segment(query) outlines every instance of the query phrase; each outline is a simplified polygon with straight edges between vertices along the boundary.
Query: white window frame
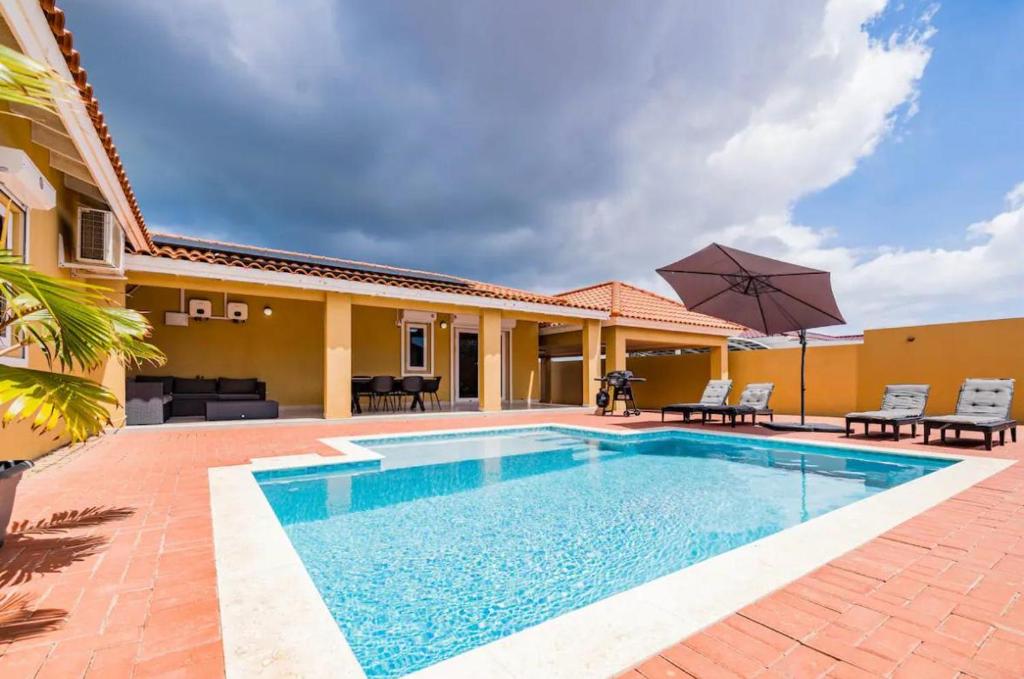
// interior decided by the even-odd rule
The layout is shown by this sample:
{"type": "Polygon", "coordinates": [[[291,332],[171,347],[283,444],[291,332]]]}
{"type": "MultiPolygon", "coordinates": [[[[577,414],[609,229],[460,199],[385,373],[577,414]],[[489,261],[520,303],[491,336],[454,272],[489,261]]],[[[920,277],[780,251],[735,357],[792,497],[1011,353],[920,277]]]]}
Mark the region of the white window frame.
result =
{"type": "MultiPolygon", "coordinates": [[[[5,204],[9,198],[12,205],[16,206],[21,215],[20,224],[7,224],[6,241],[1,245],[5,248],[12,248],[14,243],[14,229],[20,227],[22,234],[22,241],[23,247],[22,260],[25,264],[29,262],[29,236],[30,232],[29,225],[29,210],[3,187],[0,187],[0,219],[6,220],[8,216],[5,204]]],[[[22,347],[19,353],[0,356],[0,364],[16,367],[27,367],[28,361],[27,347],[22,347]]],[[[0,350],[6,349],[12,343],[11,329],[7,328],[0,336],[0,350]]]]}
{"type": "Polygon", "coordinates": [[[425,322],[403,321],[401,325],[402,376],[419,375],[432,375],[434,360],[434,332],[433,323],[425,322]],[[410,333],[411,329],[423,329],[426,343],[424,350],[424,356],[425,366],[414,366],[410,365],[411,352],[410,333]]]}

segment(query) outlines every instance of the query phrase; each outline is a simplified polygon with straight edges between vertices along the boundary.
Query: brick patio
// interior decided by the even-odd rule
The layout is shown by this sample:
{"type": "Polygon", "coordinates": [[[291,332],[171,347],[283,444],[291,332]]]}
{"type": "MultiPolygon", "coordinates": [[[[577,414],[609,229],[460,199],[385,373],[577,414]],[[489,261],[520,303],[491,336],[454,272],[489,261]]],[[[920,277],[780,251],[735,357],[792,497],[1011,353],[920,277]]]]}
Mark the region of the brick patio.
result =
{"type": "MultiPolygon", "coordinates": [[[[554,421],[604,427],[645,427],[657,423],[653,415],[628,419],[543,413],[341,424],[255,426],[121,432],[73,453],[53,455],[23,480],[15,510],[16,530],[0,553],[0,677],[218,677],[223,669],[206,468],[243,463],[254,457],[313,452],[335,454],[316,440],[321,437],[554,421]]],[[[1024,677],[1024,465],[1015,465],[650,659],[623,675],[634,679],[670,677],[975,677],[979,678],[1024,677]]],[[[998,457],[1024,458],[1023,441],[989,453],[998,457]]],[[[951,450],[922,446],[920,437],[897,444],[913,450],[951,450]]],[[[956,451],[986,455],[982,449],[957,446],[956,451]]],[[[894,442],[874,439],[867,444],[892,447],[894,442]]],[[[837,435],[817,434],[813,438],[835,441],[837,435]]]]}

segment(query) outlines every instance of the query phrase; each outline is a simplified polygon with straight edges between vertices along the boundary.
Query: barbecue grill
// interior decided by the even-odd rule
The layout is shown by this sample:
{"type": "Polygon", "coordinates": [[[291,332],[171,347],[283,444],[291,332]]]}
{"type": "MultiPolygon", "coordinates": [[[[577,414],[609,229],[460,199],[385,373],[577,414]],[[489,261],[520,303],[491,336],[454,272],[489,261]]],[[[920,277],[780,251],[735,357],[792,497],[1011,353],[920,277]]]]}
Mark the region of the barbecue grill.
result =
{"type": "Polygon", "coordinates": [[[621,401],[626,405],[624,416],[639,415],[640,411],[635,402],[631,383],[645,381],[645,379],[637,377],[629,370],[608,372],[603,378],[594,378],[602,383],[597,395],[596,404],[602,411],[602,416],[613,413],[615,403],[621,401]]]}

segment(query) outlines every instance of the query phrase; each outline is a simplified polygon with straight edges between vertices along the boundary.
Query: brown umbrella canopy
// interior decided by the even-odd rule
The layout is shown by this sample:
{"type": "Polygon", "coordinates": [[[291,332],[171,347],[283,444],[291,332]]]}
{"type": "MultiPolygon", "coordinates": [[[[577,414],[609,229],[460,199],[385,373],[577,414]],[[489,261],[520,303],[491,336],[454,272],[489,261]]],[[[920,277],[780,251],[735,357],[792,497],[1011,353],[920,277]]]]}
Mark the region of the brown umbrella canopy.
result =
{"type": "Polygon", "coordinates": [[[689,256],[656,271],[671,284],[688,309],[735,322],[769,335],[792,331],[846,324],[832,291],[829,273],[746,252],[718,244],[712,244],[689,256]]]}

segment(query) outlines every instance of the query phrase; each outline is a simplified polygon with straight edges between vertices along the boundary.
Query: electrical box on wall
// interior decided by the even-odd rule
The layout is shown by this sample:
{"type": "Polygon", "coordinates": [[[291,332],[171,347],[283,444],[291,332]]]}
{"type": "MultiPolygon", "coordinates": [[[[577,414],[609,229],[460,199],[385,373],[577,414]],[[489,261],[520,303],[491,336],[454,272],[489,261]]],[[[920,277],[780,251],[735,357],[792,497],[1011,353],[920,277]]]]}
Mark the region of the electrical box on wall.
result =
{"type": "Polygon", "coordinates": [[[164,323],[167,326],[184,327],[188,327],[189,323],[189,317],[186,313],[168,311],[165,312],[164,323]]]}
{"type": "Polygon", "coordinates": [[[247,320],[248,316],[248,304],[241,302],[229,302],[226,306],[226,315],[229,320],[236,322],[243,322],[247,320]]]}
{"type": "Polygon", "coordinates": [[[209,319],[212,315],[212,304],[210,300],[202,299],[189,299],[189,316],[193,318],[202,319],[209,319]]]}

